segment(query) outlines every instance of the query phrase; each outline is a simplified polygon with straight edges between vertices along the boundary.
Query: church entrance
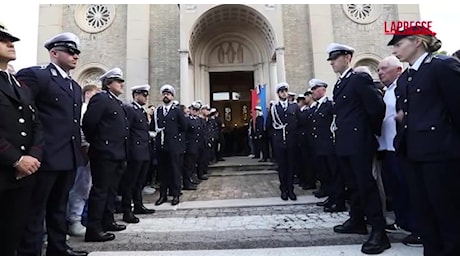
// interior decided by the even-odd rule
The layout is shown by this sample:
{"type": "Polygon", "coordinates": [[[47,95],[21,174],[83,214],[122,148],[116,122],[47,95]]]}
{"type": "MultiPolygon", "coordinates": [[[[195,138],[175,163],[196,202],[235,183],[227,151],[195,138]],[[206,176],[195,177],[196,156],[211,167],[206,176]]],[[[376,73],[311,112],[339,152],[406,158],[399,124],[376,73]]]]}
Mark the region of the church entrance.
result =
{"type": "Polygon", "coordinates": [[[209,72],[210,84],[211,107],[216,108],[219,113],[219,117],[225,126],[223,130],[225,144],[223,148],[223,156],[241,156],[249,154],[248,139],[248,123],[251,117],[250,94],[250,90],[254,85],[254,71],[233,71],[231,72],[209,72]]]}

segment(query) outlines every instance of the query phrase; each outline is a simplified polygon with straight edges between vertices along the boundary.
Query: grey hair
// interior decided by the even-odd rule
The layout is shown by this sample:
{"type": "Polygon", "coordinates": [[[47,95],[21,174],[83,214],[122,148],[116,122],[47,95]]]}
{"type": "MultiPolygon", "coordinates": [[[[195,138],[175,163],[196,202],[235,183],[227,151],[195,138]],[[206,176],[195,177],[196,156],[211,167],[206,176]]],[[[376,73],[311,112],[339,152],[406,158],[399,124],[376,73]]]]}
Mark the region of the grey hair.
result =
{"type": "Polygon", "coordinates": [[[402,63],[398,58],[393,55],[386,57],[379,63],[386,62],[389,67],[398,67],[402,69],[403,68],[403,64],[402,63]]]}
{"type": "Polygon", "coordinates": [[[368,66],[358,66],[354,68],[354,71],[359,72],[364,72],[368,74],[372,77],[372,74],[368,66]]]}

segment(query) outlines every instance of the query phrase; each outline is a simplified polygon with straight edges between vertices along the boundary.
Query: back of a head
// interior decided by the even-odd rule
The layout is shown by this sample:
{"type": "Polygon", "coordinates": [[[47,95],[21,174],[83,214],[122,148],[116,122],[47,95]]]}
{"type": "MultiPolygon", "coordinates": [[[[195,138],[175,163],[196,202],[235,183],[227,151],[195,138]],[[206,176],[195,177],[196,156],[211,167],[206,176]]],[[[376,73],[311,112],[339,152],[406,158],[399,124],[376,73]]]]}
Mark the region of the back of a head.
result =
{"type": "Polygon", "coordinates": [[[358,66],[354,68],[354,71],[359,72],[364,72],[368,74],[372,77],[371,71],[370,70],[368,66],[358,66]]]}

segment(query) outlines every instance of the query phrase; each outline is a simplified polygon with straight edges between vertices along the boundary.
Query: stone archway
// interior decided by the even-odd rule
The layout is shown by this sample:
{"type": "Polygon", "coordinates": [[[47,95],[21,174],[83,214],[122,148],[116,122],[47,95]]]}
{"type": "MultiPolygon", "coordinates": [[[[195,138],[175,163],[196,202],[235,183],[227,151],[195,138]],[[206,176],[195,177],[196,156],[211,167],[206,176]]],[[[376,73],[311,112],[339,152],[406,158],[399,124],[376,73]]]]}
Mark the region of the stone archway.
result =
{"type": "MultiPolygon", "coordinates": [[[[218,5],[202,13],[195,21],[191,31],[188,43],[189,51],[181,50],[181,103],[188,103],[195,99],[199,99],[210,102],[209,83],[209,72],[254,71],[254,84],[264,84],[271,86],[277,84],[278,78],[285,78],[283,48],[277,48],[274,30],[264,15],[259,11],[247,5],[218,5]],[[185,71],[188,75],[182,75],[185,71]],[[188,89],[182,89],[184,85],[188,89]]],[[[267,93],[267,99],[270,98],[271,93],[267,93]]]]}

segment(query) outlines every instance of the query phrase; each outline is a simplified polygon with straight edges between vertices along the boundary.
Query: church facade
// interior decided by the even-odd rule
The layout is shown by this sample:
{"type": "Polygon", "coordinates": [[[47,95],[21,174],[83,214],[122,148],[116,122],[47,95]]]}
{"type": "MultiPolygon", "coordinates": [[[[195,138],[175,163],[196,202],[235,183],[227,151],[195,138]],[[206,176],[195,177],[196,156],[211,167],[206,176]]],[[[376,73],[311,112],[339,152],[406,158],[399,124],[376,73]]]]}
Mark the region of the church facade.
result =
{"type": "Polygon", "coordinates": [[[150,104],[160,102],[159,89],[163,84],[172,84],[176,89],[176,99],[188,106],[193,100],[201,100],[216,107],[221,111],[229,109],[241,115],[247,107],[250,98],[249,90],[258,84],[266,86],[266,101],[276,100],[274,89],[277,83],[285,81],[290,84],[292,92],[303,93],[308,87],[308,81],[313,77],[325,80],[332,86],[337,78],[327,60],[326,48],[329,43],[336,42],[354,47],[353,66],[364,65],[369,67],[377,80],[376,68],[380,59],[391,54],[391,49],[385,45],[391,37],[384,34],[384,21],[420,20],[419,5],[369,4],[320,4],[302,5],[258,4],[239,5],[231,4],[198,4],[120,5],[100,4],[78,5],[40,5],[38,47],[38,64],[49,62],[43,42],[51,36],[64,31],[73,32],[81,38],[81,53],[77,68],[72,75],[82,86],[91,83],[98,83],[96,78],[112,67],[119,67],[125,72],[126,84],[125,99],[130,99],[129,87],[147,83],[151,85],[150,104]]]}

